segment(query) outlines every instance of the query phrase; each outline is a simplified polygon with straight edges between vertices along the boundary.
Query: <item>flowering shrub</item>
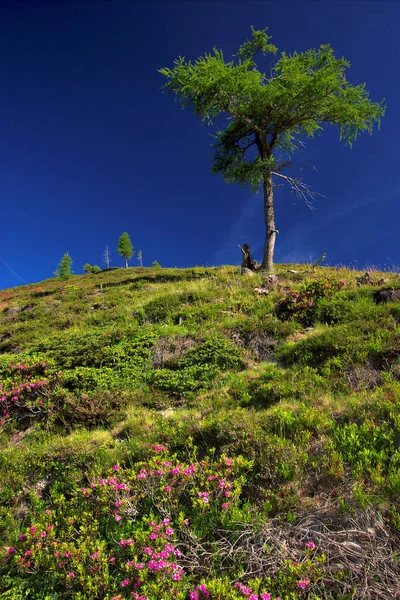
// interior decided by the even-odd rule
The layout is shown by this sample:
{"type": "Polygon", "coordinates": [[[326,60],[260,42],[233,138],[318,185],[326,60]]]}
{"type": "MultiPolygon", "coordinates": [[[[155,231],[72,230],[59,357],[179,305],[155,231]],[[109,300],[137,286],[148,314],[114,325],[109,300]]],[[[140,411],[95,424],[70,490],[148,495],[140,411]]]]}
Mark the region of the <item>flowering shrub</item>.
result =
{"type": "Polygon", "coordinates": [[[310,325],[314,322],[316,314],[316,307],[319,300],[323,298],[331,298],[347,283],[343,280],[318,280],[318,279],[300,285],[298,292],[291,291],[287,291],[285,297],[279,301],[276,308],[277,316],[282,320],[287,320],[293,318],[305,325],[310,325]]]}
{"type": "MultiPolygon", "coordinates": [[[[12,547],[7,548],[6,574],[0,581],[0,586],[18,591],[22,598],[29,589],[29,597],[57,597],[83,599],[95,598],[149,600],[165,600],[172,598],[184,600],[222,599],[277,600],[272,596],[274,583],[270,581],[270,590],[265,589],[265,581],[255,580],[245,585],[239,582],[234,586],[221,576],[221,568],[238,577],[243,571],[243,548],[230,554],[219,550],[226,540],[238,543],[238,524],[245,519],[249,509],[240,500],[246,472],[252,464],[242,457],[230,458],[225,455],[214,461],[210,455],[201,461],[181,462],[162,445],[152,445],[153,455],[148,461],[139,463],[132,469],[125,469],[116,464],[107,476],[94,480],[85,487],[77,489],[69,499],[54,489],[48,509],[40,502],[32,512],[28,525],[12,547]]],[[[318,576],[313,557],[315,546],[309,544],[304,550],[304,562],[300,565],[289,564],[278,582],[292,592],[291,598],[300,597],[312,577],[318,576]]]]}
{"type": "Polygon", "coordinates": [[[19,421],[28,421],[33,418],[38,419],[42,418],[47,415],[51,404],[50,394],[58,384],[61,373],[55,373],[49,369],[45,362],[42,361],[29,365],[22,363],[16,365],[11,364],[2,369],[2,377],[0,377],[0,427],[4,426],[9,422],[15,419],[19,421]]]}

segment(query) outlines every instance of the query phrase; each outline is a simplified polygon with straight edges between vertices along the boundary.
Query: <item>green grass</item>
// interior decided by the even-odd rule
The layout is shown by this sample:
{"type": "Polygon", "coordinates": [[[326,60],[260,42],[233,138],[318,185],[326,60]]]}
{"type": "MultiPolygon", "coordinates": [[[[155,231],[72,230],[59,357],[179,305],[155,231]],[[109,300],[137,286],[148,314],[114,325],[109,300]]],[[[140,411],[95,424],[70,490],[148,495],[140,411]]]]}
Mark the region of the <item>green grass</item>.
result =
{"type": "MultiPolygon", "coordinates": [[[[91,570],[81,571],[75,588],[67,577],[67,566],[57,567],[46,554],[35,555],[35,563],[23,569],[9,549],[27,528],[43,521],[46,509],[57,515],[57,539],[80,548],[81,564],[88,560],[84,529],[68,534],[65,514],[75,511],[97,538],[99,547],[110,550],[119,527],[105,519],[108,504],[103,496],[83,509],[75,496],[119,465],[135,493],[149,496],[139,510],[141,526],[127,507],[126,517],[139,539],[151,518],[173,518],[180,546],[185,550],[185,574],[171,586],[165,579],[149,576],[141,592],[151,600],[175,596],[184,600],[205,580],[213,600],[246,597],[231,581],[247,582],[259,596],[266,591],[285,600],[300,598],[356,598],[385,589],[395,597],[400,591],[390,581],[400,575],[395,549],[400,533],[400,314],[399,303],[375,304],[373,297],[375,286],[356,286],[357,272],[343,268],[318,268],[313,272],[303,265],[277,265],[278,287],[266,296],[255,293],[263,276],[242,277],[235,267],[179,269],[126,269],[76,276],[65,282],[53,279],[0,292],[0,383],[2,387],[0,439],[0,533],[3,551],[0,567],[0,598],[131,598],[133,589],[121,588],[117,578],[127,576],[122,562],[115,572],[102,565],[103,584],[91,570]],[[190,497],[185,486],[172,502],[164,497],[160,487],[138,489],[137,470],[151,459],[151,444],[165,444],[174,461],[198,465],[199,473],[206,456],[211,470],[225,455],[246,465],[225,520],[213,508],[201,519],[191,502],[207,483],[199,478],[190,497]],[[341,569],[333,569],[336,545],[347,540],[361,545],[366,561],[359,569],[344,551],[341,569]],[[383,532],[385,567],[376,562],[370,549],[375,529],[383,532]],[[318,515],[321,525],[305,539],[301,524],[318,515]],[[258,569],[240,539],[257,549],[258,569]],[[179,524],[185,515],[194,523],[189,536],[179,524]],[[220,562],[221,552],[229,552],[222,539],[234,545],[229,560],[220,562]],[[308,537],[319,546],[314,552],[303,550],[308,537]],[[304,304],[291,304],[298,293],[304,304]],[[309,580],[304,591],[298,581],[309,580]]],[[[400,287],[398,275],[385,272],[386,287],[400,287]]],[[[78,558],[74,567],[78,578],[78,558]]]]}

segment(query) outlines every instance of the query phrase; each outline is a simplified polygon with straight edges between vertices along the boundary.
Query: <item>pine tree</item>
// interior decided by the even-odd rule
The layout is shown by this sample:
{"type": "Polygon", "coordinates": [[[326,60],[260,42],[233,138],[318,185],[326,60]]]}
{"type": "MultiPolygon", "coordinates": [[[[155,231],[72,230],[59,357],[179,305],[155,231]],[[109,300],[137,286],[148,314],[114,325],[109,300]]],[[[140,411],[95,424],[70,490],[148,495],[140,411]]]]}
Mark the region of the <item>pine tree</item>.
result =
{"type": "Polygon", "coordinates": [[[67,280],[73,273],[72,269],[71,269],[73,262],[71,257],[68,253],[64,254],[61,260],[57,269],[54,274],[59,278],[65,280],[67,280]]]}
{"type": "Polygon", "coordinates": [[[128,268],[128,261],[134,254],[134,250],[129,234],[125,231],[121,236],[118,242],[117,251],[125,260],[125,267],[128,268]]]}

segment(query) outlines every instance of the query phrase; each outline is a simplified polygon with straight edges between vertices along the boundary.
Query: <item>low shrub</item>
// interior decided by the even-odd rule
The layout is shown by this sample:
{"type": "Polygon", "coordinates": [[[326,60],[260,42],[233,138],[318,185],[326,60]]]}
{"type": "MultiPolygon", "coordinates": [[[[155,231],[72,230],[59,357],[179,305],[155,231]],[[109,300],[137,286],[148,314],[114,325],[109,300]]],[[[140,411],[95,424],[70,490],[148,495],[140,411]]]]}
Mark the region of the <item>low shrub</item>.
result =
{"type": "Polygon", "coordinates": [[[317,312],[317,304],[323,298],[331,298],[347,283],[343,280],[320,280],[316,279],[305,283],[300,286],[298,291],[287,291],[285,297],[278,302],[276,306],[276,315],[282,320],[295,319],[306,326],[310,325],[315,321],[317,312]]]}
{"type": "Polygon", "coordinates": [[[9,429],[14,427],[23,428],[27,427],[31,422],[47,420],[57,411],[60,401],[60,380],[62,375],[44,362],[27,364],[22,362],[18,364],[12,363],[0,368],[0,426],[9,429]]]}
{"type": "Polygon", "coordinates": [[[210,454],[200,462],[194,459],[184,462],[169,454],[165,445],[153,445],[153,457],[129,470],[115,464],[111,472],[76,490],[68,497],[54,490],[48,503],[36,500],[29,514],[24,530],[7,550],[7,556],[0,578],[4,598],[35,597],[59,597],[83,600],[97,598],[150,600],[219,598],[223,600],[245,598],[268,600],[280,593],[294,599],[302,596],[320,577],[325,557],[315,555],[316,543],[305,542],[301,564],[289,561],[272,577],[265,579],[265,565],[270,563],[268,555],[259,558],[256,569],[253,561],[258,549],[248,550],[260,537],[255,526],[250,524],[251,514],[247,505],[240,500],[250,463],[241,457],[231,458],[225,455],[216,460],[210,454]],[[253,580],[243,583],[238,580],[247,569],[252,564],[253,580]],[[229,569],[231,583],[221,575],[221,569],[229,569]]]}
{"type": "Polygon", "coordinates": [[[245,363],[241,357],[240,352],[228,339],[221,335],[213,335],[199,345],[186,351],[183,355],[169,361],[165,368],[152,371],[147,374],[147,382],[156,388],[164,390],[174,395],[185,396],[199,390],[208,389],[212,383],[221,372],[230,369],[236,371],[244,367],[245,363]]]}

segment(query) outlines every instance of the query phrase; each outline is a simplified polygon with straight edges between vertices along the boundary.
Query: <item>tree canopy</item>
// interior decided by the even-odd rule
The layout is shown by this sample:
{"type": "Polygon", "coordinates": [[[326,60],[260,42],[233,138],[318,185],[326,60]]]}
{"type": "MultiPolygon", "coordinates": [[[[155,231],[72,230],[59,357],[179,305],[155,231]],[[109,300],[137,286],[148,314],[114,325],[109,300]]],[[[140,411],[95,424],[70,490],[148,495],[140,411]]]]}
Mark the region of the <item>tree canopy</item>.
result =
{"type": "Polygon", "coordinates": [[[293,168],[292,155],[304,142],[305,138],[312,138],[329,124],[338,127],[339,136],[350,148],[361,132],[372,133],[373,127],[385,113],[384,102],[371,102],[365,84],[353,85],[347,79],[346,71],[351,65],[345,58],[337,58],[329,44],[300,53],[287,54],[283,51],[273,64],[264,62],[270,76],[257,68],[256,57],[277,54],[277,47],[271,44],[267,29],[257,31],[252,28],[252,39],[244,42],[232,60],[227,62],[222,51],[214,48],[213,52],[200,57],[194,62],[181,57],[175,60],[173,68],[163,67],[159,72],[166,78],[165,91],[174,93],[183,106],[192,108],[193,112],[209,125],[223,117],[227,119],[226,127],[218,130],[215,136],[212,172],[222,174],[226,182],[233,182],[259,190],[262,184],[264,191],[264,212],[266,224],[266,240],[262,266],[272,269],[276,233],[274,215],[273,190],[275,178],[284,179],[304,200],[309,201],[314,195],[308,186],[299,179],[282,173],[285,169],[293,168]]]}
{"type": "Polygon", "coordinates": [[[124,232],[119,239],[117,247],[117,251],[125,260],[125,267],[128,267],[128,261],[134,254],[134,250],[129,234],[126,232],[124,232]]]}
{"type": "Polygon", "coordinates": [[[65,253],[62,258],[55,272],[55,274],[58,278],[66,280],[73,274],[72,267],[73,261],[71,257],[68,253],[65,253]]]}

